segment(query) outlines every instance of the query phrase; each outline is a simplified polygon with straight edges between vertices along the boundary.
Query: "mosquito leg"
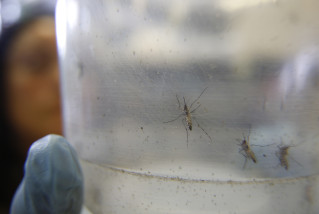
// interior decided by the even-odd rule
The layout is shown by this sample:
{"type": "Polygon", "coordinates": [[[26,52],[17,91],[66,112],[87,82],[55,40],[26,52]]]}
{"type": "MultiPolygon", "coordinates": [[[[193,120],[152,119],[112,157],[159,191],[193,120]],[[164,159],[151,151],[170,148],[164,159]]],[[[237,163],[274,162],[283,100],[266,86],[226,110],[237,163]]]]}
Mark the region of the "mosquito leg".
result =
{"type": "Polygon", "coordinates": [[[244,150],[243,149],[241,149],[237,152],[239,153],[245,157],[246,158],[248,158],[244,150]],[[243,152],[244,151],[244,154],[243,152]]]}
{"type": "Polygon", "coordinates": [[[193,117],[193,119],[197,124],[200,129],[206,134],[209,139],[210,139],[211,143],[213,143],[212,139],[208,133],[200,126],[197,120],[193,117]]]}
{"type": "Polygon", "coordinates": [[[247,162],[248,157],[244,152],[243,154],[244,149],[241,149],[237,152],[244,156],[245,160],[243,167],[244,170],[247,162]]]}
{"type": "Polygon", "coordinates": [[[250,142],[250,139],[249,139],[251,132],[251,123],[249,126],[249,130],[247,138],[247,141],[250,142]]]}
{"type": "Polygon", "coordinates": [[[183,115],[185,114],[183,113],[182,112],[179,116],[172,120],[163,122],[163,123],[167,123],[172,122],[178,119],[183,115]]]}
{"type": "Polygon", "coordinates": [[[280,159],[280,154],[277,150],[275,153],[276,157],[280,159]]]}
{"type": "Polygon", "coordinates": [[[241,146],[242,142],[242,139],[236,139],[236,141],[239,142],[235,145],[241,146]]]}
{"type": "Polygon", "coordinates": [[[176,93],[176,98],[178,102],[179,106],[179,109],[183,110],[181,107],[179,99],[177,94],[176,93]]]}
{"type": "Polygon", "coordinates": [[[202,95],[208,87],[206,87],[201,93],[193,102],[190,106],[189,109],[191,109],[191,108],[196,101],[198,101],[198,100],[202,95]]]}
{"type": "Polygon", "coordinates": [[[298,161],[293,158],[294,157],[289,156],[289,158],[293,160],[295,162],[300,166],[302,167],[302,166],[298,161]]]}
{"type": "Polygon", "coordinates": [[[245,168],[247,163],[247,159],[248,159],[245,155],[245,161],[243,167],[244,170],[245,168]]]}
{"type": "Polygon", "coordinates": [[[186,105],[185,97],[183,95],[184,105],[185,107],[186,105]]]}
{"type": "Polygon", "coordinates": [[[199,104],[195,109],[190,112],[191,113],[195,112],[197,108],[198,109],[200,106],[199,104]]]}
{"type": "Polygon", "coordinates": [[[182,122],[186,131],[187,137],[187,149],[188,147],[188,130],[186,124],[186,119],[184,119],[186,118],[182,119],[182,122]]]}
{"type": "Polygon", "coordinates": [[[250,144],[250,146],[266,147],[276,144],[274,143],[270,144],[264,145],[250,144]]]}

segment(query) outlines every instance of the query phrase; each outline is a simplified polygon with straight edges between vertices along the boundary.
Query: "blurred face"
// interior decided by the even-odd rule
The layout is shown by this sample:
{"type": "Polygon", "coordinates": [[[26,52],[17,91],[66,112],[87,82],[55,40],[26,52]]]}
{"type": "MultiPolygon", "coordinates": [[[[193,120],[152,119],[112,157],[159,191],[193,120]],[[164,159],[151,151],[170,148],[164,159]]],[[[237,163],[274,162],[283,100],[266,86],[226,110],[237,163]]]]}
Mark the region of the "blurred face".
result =
{"type": "Polygon", "coordinates": [[[7,65],[7,102],[8,118],[21,143],[18,148],[23,152],[27,151],[31,143],[49,133],[62,134],[59,83],[59,78],[57,56],[54,19],[51,17],[42,17],[34,21],[25,28],[16,36],[9,49],[7,65]]]}

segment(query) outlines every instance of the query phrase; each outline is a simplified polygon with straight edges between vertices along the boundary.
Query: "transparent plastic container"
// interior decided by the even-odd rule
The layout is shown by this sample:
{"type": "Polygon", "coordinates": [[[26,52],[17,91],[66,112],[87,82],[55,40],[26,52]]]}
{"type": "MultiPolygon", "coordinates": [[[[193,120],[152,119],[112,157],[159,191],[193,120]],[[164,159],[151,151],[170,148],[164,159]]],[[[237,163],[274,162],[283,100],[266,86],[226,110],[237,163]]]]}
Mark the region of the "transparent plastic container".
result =
{"type": "Polygon", "coordinates": [[[318,213],[319,114],[319,2],[314,0],[250,1],[210,0],[201,1],[121,0],[96,1],[76,0],[59,0],[57,8],[57,34],[62,86],[65,135],[76,149],[80,157],[85,178],[85,205],[94,213],[234,213],[239,214],[262,213],[318,213]]]}

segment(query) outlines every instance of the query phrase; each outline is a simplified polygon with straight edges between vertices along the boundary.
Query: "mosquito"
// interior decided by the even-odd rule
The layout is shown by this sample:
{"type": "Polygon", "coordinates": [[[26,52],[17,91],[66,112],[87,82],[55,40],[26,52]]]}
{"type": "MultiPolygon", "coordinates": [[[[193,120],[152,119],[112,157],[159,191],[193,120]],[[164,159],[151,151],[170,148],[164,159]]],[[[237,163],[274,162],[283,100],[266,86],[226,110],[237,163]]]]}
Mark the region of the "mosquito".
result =
{"type": "MultiPolygon", "coordinates": [[[[244,169],[246,165],[248,159],[252,160],[255,163],[257,163],[257,159],[253,151],[251,150],[249,142],[249,135],[251,134],[248,134],[247,136],[247,140],[244,134],[243,135],[243,139],[241,143],[237,145],[241,146],[240,150],[239,148],[239,153],[243,155],[245,157],[245,161],[243,167],[244,169]]],[[[250,129],[249,132],[250,133],[250,129]]]]}
{"type": "MultiPolygon", "coordinates": [[[[250,135],[250,131],[251,129],[249,127],[249,132],[246,139],[245,135],[243,133],[243,140],[238,144],[241,148],[239,149],[239,153],[243,155],[245,157],[245,161],[243,167],[244,169],[246,165],[248,159],[252,160],[255,163],[257,163],[257,159],[254,152],[252,151],[251,146],[266,147],[276,144],[274,143],[269,144],[265,145],[262,145],[250,144],[250,140],[249,139],[250,135]]],[[[264,154],[262,155],[265,157],[268,155],[264,154]]],[[[239,139],[236,140],[240,141],[239,139]]]]}
{"type": "Polygon", "coordinates": [[[188,146],[188,138],[189,134],[187,130],[192,131],[193,127],[193,121],[195,121],[197,125],[205,134],[209,139],[212,143],[213,142],[211,136],[201,127],[196,119],[191,115],[200,107],[200,103],[196,108],[192,109],[193,106],[199,99],[206,90],[209,87],[206,87],[194,101],[188,106],[186,103],[184,95],[183,97],[184,105],[182,109],[181,104],[181,103],[178,97],[178,95],[176,95],[177,103],[178,101],[179,108],[182,112],[182,113],[172,120],[164,122],[165,123],[173,122],[174,121],[178,119],[182,116],[184,116],[184,119],[183,117],[182,122],[185,128],[187,136],[187,148],[188,146]]]}
{"type": "MultiPolygon", "coordinates": [[[[295,146],[281,145],[276,146],[278,147],[279,151],[278,150],[275,154],[278,158],[280,162],[280,166],[281,166],[287,170],[289,169],[288,155],[288,151],[290,147],[294,147],[295,146]]],[[[301,166],[302,165],[291,157],[290,158],[292,159],[299,165],[301,166]]]]}

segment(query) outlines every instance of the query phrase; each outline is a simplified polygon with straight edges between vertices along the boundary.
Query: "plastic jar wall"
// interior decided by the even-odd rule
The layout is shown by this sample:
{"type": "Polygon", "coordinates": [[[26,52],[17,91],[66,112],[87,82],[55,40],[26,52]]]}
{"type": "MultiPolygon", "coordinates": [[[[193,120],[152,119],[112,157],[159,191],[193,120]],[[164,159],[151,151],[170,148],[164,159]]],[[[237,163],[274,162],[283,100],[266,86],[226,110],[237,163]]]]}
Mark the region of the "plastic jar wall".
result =
{"type": "Polygon", "coordinates": [[[94,213],[282,213],[318,213],[319,107],[319,2],[314,0],[301,1],[297,0],[230,1],[220,0],[191,1],[131,0],[87,1],[83,0],[59,0],[57,10],[57,33],[62,85],[65,135],[76,149],[80,157],[85,177],[85,204],[94,213]]]}

